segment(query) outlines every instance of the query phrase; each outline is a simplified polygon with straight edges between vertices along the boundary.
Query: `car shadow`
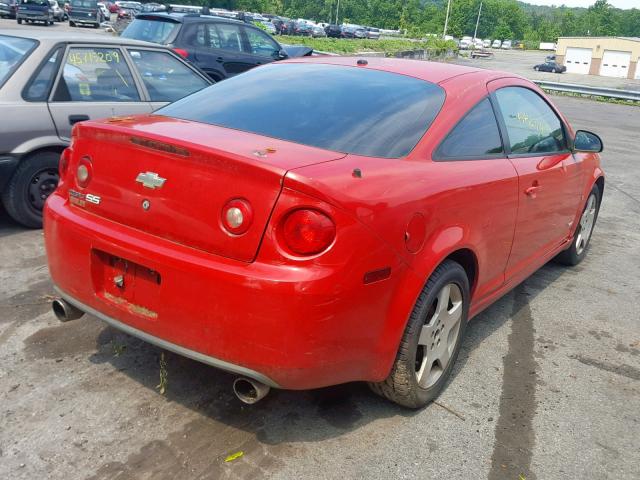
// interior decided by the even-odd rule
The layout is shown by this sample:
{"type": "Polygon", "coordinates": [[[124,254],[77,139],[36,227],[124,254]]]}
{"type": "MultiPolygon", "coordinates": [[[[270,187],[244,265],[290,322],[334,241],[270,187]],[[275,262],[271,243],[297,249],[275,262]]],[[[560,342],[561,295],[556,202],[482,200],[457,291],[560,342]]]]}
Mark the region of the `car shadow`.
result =
{"type": "MultiPolygon", "coordinates": [[[[165,396],[168,401],[177,403],[225,427],[230,427],[255,434],[257,441],[271,446],[293,442],[313,442],[342,435],[377,420],[392,417],[412,417],[419,412],[403,408],[374,395],[363,382],[359,382],[305,391],[272,390],[266,398],[251,407],[242,404],[232,393],[232,384],[236,376],[175,354],[170,353],[109,327],[105,326],[97,336],[98,351],[90,358],[93,363],[108,363],[147,389],[157,391],[160,370],[159,363],[162,354],[166,364],[167,382],[165,396]]],[[[457,364],[453,371],[453,378],[465,366],[474,350],[487,338],[518,314],[518,309],[528,308],[528,303],[566,271],[564,267],[549,263],[525,281],[525,288],[519,288],[510,292],[478,316],[469,324],[457,364]]],[[[444,408],[439,402],[425,408],[432,409],[444,408]]]]}
{"type": "Polygon", "coordinates": [[[14,221],[7,213],[0,202],[0,238],[6,237],[27,231],[28,229],[14,221]]]}

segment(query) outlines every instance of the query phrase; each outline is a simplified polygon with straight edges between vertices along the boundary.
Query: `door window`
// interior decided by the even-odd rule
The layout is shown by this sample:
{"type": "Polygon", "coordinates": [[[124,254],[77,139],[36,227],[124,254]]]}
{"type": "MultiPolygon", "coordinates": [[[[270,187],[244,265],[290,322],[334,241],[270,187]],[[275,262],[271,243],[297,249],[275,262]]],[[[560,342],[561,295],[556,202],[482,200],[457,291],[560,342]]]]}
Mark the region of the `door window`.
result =
{"type": "Polygon", "coordinates": [[[496,91],[496,95],[509,140],[511,154],[545,154],[567,150],[567,145],[561,121],[555,113],[543,99],[531,90],[521,87],[506,87],[496,91]]]}
{"type": "Polygon", "coordinates": [[[28,101],[46,101],[58,71],[59,62],[58,60],[64,50],[60,47],[60,48],[55,49],[45,63],[41,65],[39,69],[27,86],[24,91],[23,98],[28,101]]]}
{"type": "Polygon", "coordinates": [[[167,52],[143,50],[129,50],[130,55],[137,69],[141,76],[149,94],[151,101],[166,102],[172,102],[210,85],[191,69],[167,52]]]}
{"type": "Polygon", "coordinates": [[[220,44],[220,48],[225,50],[241,52],[243,50],[241,33],[239,25],[221,23],[217,25],[220,44]]]}
{"type": "Polygon", "coordinates": [[[279,51],[278,45],[268,36],[261,31],[251,28],[244,28],[247,35],[250,50],[248,53],[260,56],[274,58],[275,53],[279,51]]]}
{"type": "Polygon", "coordinates": [[[440,145],[435,155],[436,159],[479,159],[497,157],[503,157],[503,149],[500,135],[493,110],[489,99],[485,98],[468,112],[464,118],[459,122],[440,145]]]}
{"type": "Polygon", "coordinates": [[[62,72],[53,101],[116,102],[122,102],[141,101],[131,73],[120,49],[98,48],[70,48],[62,72]]]}

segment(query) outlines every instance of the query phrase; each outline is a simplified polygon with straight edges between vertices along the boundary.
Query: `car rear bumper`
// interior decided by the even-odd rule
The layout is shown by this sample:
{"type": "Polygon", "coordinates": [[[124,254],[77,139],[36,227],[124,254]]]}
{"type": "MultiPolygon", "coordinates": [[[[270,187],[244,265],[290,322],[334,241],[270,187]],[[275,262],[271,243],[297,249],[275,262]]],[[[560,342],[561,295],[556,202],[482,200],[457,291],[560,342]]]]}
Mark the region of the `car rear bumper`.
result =
{"type": "Polygon", "coordinates": [[[245,263],[180,245],[98,217],[74,206],[56,193],[47,200],[44,224],[45,240],[51,276],[60,293],[67,301],[124,331],[165,348],[233,373],[248,376],[267,384],[289,389],[307,389],[359,380],[380,381],[388,374],[406,318],[401,318],[398,326],[389,326],[396,291],[404,291],[401,284],[407,270],[401,262],[392,265],[393,275],[388,279],[365,285],[359,265],[350,264],[340,269],[318,264],[302,267],[261,262],[245,263]],[[152,285],[139,276],[127,281],[121,299],[109,282],[115,279],[109,262],[125,261],[131,269],[145,269],[156,274],[159,280],[152,285]],[[129,284],[134,287],[133,295],[125,293],[129,284]]]}
{"type": "Polygon", "coordinates": [[[55,291],[65,300],[87,314],[91,314],[109,325],[130,335],[167,350],[192,359],[232,373],[252,378],[272,387],[280,387],[276,382],[258,372],[201,353],[181,346],[162,339],[130,326],[91,307],[86,305],[64,292],[59,287],[54,287],[55,291]]]}

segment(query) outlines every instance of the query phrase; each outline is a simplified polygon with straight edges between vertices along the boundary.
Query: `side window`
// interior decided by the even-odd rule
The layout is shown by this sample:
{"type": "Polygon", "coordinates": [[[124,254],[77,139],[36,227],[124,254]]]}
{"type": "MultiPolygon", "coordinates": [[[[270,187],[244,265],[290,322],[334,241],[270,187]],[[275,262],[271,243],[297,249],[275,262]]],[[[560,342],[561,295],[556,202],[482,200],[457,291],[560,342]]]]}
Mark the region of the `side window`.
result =
{"type": "Polygon", "coordinates": [[[532,153],[541,154],[563,151],[568,149],[561,122],[555,113],[543,99],[531,90],[521,87],[506,87],[496,91],[496,96],[506,128],[512,154],[532,153]]]}
{"type": "Polygon", "coordinates": [[[140,101],[140,97],[129,69],[119,49],[101,48],[71,48],[64,64],[63,71],[54,96],[54,101],[74,101],[97,102],[103,101],[114,102],[123,102],[140,101]]]}
{"type": "Polygon", "coordinates": [[[207,25],[200,23],[198,24],[190,24],[186,27],[187,29],[184,34],[183,41],[187,46],[198,47],[203,47],[207,45],[206,40],[206,31],[207,25]]]}
{"type": "Polygon", "coordinates": [[[23,94],[23,98],[28,101],[36,102],[41,101],[47,101],[52,86],[58,71],[59,61],[63,51],[63,47],[57,47],[43,65],[42,64],[37,72],[32,78],[25,89],[23,94]]]}
{"type": "Polygon", "coordinates": [[[217,26],[214,24],[208,24],[209,42],[209,47],[218,49],[222,48],[222,44],[220,36],[218,32],[217,26]]]}
{"type": "Polygon", "coordinates": [[[164,102],[172,102],[210,85],[187,66],[167,52],[143,50],[129,50],[130,55],[149,93],[151,101],[164,102]]]}
{"type": "Polygon", "coordinates": [[[240,52],[242,49],[242,42],[240,29],[239,25],[221,23],[217,25],[218,33],[220,41],[220,48],[224,50],[240,52]]]}
{"type": "Polygon", "coordinates": [[[273,58],[275,53],[279,51],[278,45],[268,36],[261,31],[251,28],[246,28],[244,29],[248,39],[250,49],[249,53],[260,56],[273,58]]]}
{"type": "Polygon", "coordinates": [[[502,157],[503,151],[502,143],[494,113],[489,99],[485,98],[469,111],[447,136],[437,149],[435,156],[436,160],[457,159],[480,159],[490,157],[502,157]]]}

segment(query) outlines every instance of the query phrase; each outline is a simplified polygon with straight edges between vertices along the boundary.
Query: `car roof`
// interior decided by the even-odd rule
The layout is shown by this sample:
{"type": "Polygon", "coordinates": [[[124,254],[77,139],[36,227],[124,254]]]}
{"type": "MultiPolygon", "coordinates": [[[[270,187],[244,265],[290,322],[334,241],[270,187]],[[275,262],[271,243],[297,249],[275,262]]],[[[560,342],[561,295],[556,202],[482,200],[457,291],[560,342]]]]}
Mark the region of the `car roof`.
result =
{"type": "Polygon", "coordinates": [[[56,31],[31,29],[27,30],[7,30],[0,29],[0,35],[10,36],[36,40],[42,43],[53,44],[62,42],[69,43],[98,43],[118,45],[144,46],[158,48],[164,48],[160,45],[148,42],[106,35],[63,32],[56,31]]]}
{"type": "Polygon", "coordinates": [[[454,77],[474,73],[474,81],[482,80],[489,81],[493,79],[507,76],[521,78],[517,75],[489,70],[441,62],[434,62],[406,59],[358,56],[350,57],[328,56],[319,56],[315,57],[304,57],[296,58],[278,63],[294,63],[305,62],[356,67],[358,60],[366,60],[367,66],[358,68],[369,68],[414,77],[429,82],[439,84],[454,77]]]}
{"type": "Polygon", "coordinates": [[[205,19],[204,20],[224,23],[249,25],[242,21],[225,17],[214,15],[204,15],[196,13],[166,12],[150,12],[148,13],[143,13],[137,16],[144,19],[148,19],[152,17],[167,18],[180,22],[186,22],[205,19]]]}

